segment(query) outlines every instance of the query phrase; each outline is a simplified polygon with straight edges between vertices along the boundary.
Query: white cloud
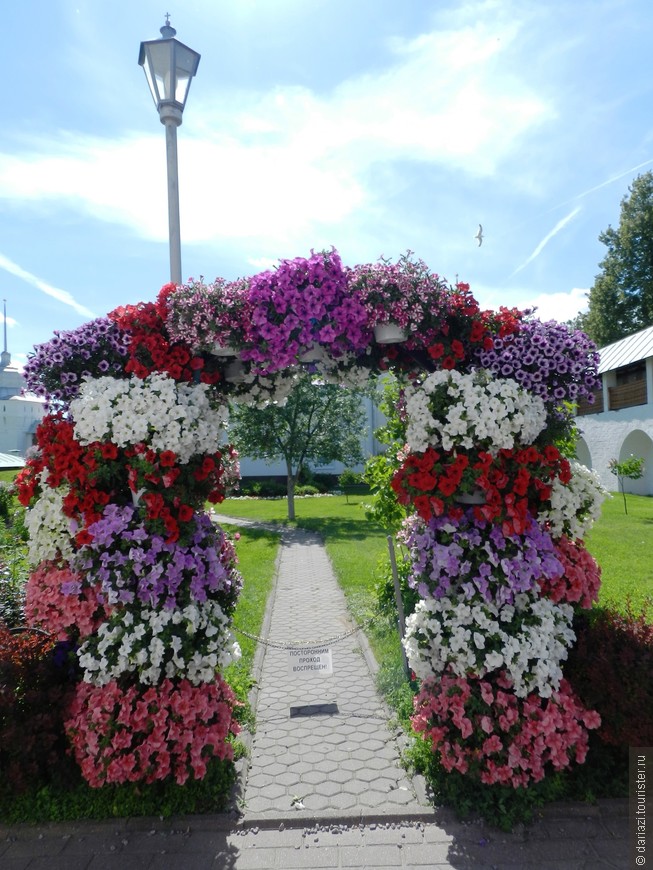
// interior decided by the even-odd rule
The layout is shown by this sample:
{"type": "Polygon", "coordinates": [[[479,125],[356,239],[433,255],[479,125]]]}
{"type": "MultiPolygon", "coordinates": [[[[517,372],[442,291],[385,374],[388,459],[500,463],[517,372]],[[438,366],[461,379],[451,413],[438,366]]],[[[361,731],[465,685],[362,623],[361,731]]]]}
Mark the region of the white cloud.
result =
{"type": "Polygon", "coordinates": [[[543,321],[552,320],[564,322],[573,318],[588,307],[588,289],[574,288],[567,293],[557,292],[546,294],[542,294],[518,304],[518,308],[536,307],[535,316],[543,321]]]}
{"type": "MultiPolygon", "coordinates": [[[[439,29],[410,40],[394,40],[392,60],[383,70],[353,76],[325,95],[300,87],[280,87],[264,92],[228,94],[212,105],[194,103],[192,115],[179,131],[181,218],[184,243],[263,236],[270,244],[282,241],[287,249],[311,243],[324,227],[339,227],[350,216],[377,213],[384,194],[379,188],[379,165],[408,161],[422,163],[476,177],[492,175],[518,148],[524,136],[554,115],[551,106],[527,85],[521,68],[512,68],[510,48],[520,29],[517,21],[503,22],[493,5],[477,8],[478,19],[439,29]]],[[[46,152],[40,141],[27,142],[17,154],[0,154],[0,197],[17,201],[63,203],[100,219],[124,224],[143,237],[160,240],[167,238],[164,130],[159,136],[132,136],[114,140],[64,134],[47,140],[46,152]]]]}
{"type": "Polygon", "coordinates": [[[567,292],[561,291],[549,293],[541,293],[535,294],[522,287],[511,289],[493,287],[486,285],[476,285],[472,289],[482,308],[498,309],[502,305],[508,307],[515,307],[521,310],[536,308],[535,316],[544,321],[553,319],[560,322],[564,322],[575,317],[579,313],[587,309],[589,289],[585,288],[573,288],[567,292]]]}

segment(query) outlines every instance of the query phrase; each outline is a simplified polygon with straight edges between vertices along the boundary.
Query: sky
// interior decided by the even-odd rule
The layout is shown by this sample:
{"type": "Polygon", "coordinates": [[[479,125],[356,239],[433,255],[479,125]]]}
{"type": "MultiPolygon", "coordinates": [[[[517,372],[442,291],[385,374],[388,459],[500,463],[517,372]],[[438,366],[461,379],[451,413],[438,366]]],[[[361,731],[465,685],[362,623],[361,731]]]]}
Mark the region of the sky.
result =
{"type": "Polygon", "coordinates": [[[537,305],[540,318],[566,320],[587,307],[587,296],[606,250],[598,234],[619,222],[620,204],[636,176],[653,168],[653,8],[648,0],[458,0],[188,0],[167,6],[146,0],[30,0],[7,7],[3,16],[3,62],[6,67],[0,145],[0,299],[6,299],[7,344],[14,364],[23,365],[34,346],[122,305],[153,300],[169,276],[165,135],[138,61],[140,41],[158,38],[167,11],[180,41],[202,54],[178,134],[183,279],[249,276],[279,261],[335,246],[346,265],[395,259],[410,249],[443,279],[466,281],[483,307],[537,305]],[[474,238],[483,224],[482,245],[474,238]]]}

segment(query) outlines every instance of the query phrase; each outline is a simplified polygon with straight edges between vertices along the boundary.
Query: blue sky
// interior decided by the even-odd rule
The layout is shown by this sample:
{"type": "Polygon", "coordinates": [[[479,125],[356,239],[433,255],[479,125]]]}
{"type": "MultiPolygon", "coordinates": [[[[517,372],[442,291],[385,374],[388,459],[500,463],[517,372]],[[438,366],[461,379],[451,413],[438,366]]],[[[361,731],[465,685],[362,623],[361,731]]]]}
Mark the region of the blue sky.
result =
{"type": "Polygon", "coordinates": [[[602,229],[618,223],[620,202],[636,175],[653,168],[653,15],[649,0],[569,0],[461,2],[422,0],[188,0],[169,7],[147,0],[33,0],[8,7],[3,16],[3,59],[6,82],[0,140],[0,297],[7,300],[8,343],[14,362],[21,364],[34,345],[120,305],[153,299],[169,277],[164,133],[137,60],[141,40],[157,38],[167,10],[180,40],[202,54],[178,135],[183,277],[250,275],[280,259],[334,245],[347,265],[398,256],[409,247],[443,278],[466,280],[483,306],[539,304],[540,317],[564,320],[583,308],[606,248],[597,240],[602,229]],[[486,235],[480,249],[474,239],[479,221],[486,235]]]}

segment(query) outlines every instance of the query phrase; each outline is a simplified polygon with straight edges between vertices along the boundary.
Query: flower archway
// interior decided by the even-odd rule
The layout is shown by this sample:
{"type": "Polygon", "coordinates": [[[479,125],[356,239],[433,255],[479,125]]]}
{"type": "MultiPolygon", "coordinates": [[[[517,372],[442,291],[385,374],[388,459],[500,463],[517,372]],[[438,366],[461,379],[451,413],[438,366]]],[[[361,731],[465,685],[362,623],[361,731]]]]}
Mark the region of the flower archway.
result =
{"type": "Polygon", "coordinates": [[[581,540],[601,498],[600,488],[590,472],[564,458],[554,443],[571,432],[571,402],[591,397],[597,381],[595,348],[583,334],[556,323],[543,323],[517,310],[482,311],[465,283],[451,286],[409,254],[397,261],[344,268],[336,251],[281,261],[278,267],[238,281],[165,285],[154,302],[126,306],[36,348],[25,369],[28,387],[48,400],[48,412],[37,432],[37,449],[17,479],[19,497],[28,510],[32,572],[27,587],[27,617],[75,648],[81,676],[67,719],[67,734],[84,776],[91,785],[205,776],[208,758],[230,758],[234,697],[219,673],[239,653],[229,625],[242,582],[232,544],[204,511],[206,502],[219,503],[238,478],[237,456],[224,442],[228,400],[264,404],[288,396],[297,366],[308,366],[326,380],[357,386],[381,372],[392,371],[405,386],[402,407],[408,434],[392,484],[399,501],[411,509],[401,534],[411,556],[410,580],[421,597],[405,642],[411,665],[422,682],[413,718],[444,766],[485,781],[524,786],[585,756],[588,728],[598,725],[596,714],[583,709],[563,678],[561,664],[573,639],[572,607],[589,607],[598,592],[599,573],[581,540]]]}

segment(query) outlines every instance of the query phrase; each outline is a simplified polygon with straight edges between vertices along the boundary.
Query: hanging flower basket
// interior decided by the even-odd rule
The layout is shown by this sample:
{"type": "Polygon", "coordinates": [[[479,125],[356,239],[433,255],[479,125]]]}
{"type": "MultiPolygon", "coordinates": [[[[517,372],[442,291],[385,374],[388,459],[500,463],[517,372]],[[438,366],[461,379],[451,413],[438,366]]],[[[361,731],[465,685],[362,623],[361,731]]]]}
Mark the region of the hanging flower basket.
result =
{"type": "Polygon", "coordinates": [[[379,344],[388,344],[401,343],[407,340],[407,334],[405,329],[395,323],[390,322],[386,323],[381,323],[374,326],[374,335],[375,341],[379,344]]]}
{"type": "Polygon", "coordinates": [[[214,356],[224,358],[234,357],[238,355],[238,351],[236,349],[229,345],[218,343],[214,343],[210,349],[210,353],[214,356]]]}
{"type": "Polygon", "coordinates": [[[227,365],[225,369],[224,376],[226,381],[233,384],[239,384],[244,382],[245,378],[245,369],[241,360],[234,360],[227,365]]]}
{"type": "Polygon", "coordinates": [[[487,499],[485,492],[481,489],[477,488],[471,492],[460,492],[455,494],[454,499],[458,504],[477,505],[485,504],[487,499]]]}
{"type": "Polygon", "coordinates": [[[321,347],[317,344],[313,344],[298,354],[298,362],[305,364],[314,363],[318,362],[324,359],[324,355],[321,347]]]}

